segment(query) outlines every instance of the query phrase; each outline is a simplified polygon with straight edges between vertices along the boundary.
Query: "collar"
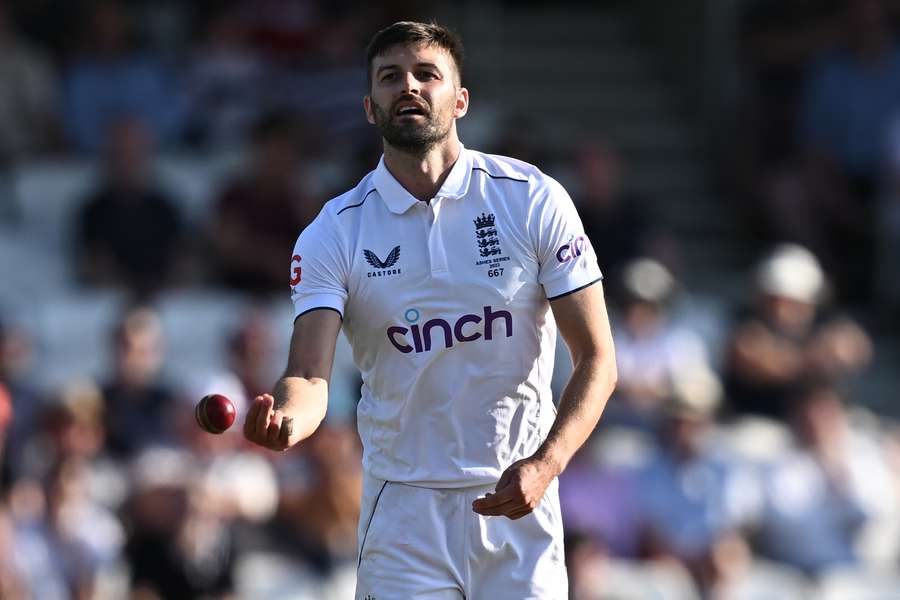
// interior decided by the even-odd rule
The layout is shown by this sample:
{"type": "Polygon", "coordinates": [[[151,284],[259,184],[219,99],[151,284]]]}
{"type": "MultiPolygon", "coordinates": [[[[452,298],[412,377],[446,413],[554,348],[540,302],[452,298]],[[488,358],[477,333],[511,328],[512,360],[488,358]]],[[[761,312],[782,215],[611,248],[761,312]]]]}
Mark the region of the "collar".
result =
{"type": "MultiPolygon", "coordinates": [[[[396,214],[402,214],[420,201],[405,189],[388,170],[384,163],[384,156],[382,155],[373,177],[375,187],[390,211],[396,214]]],[[[439,198],[460,198],[466,194],[471,176],[471,161],[470,154],[460,142],[460,152],[458,158],[440,189],[434,197],[439,198]]]]}

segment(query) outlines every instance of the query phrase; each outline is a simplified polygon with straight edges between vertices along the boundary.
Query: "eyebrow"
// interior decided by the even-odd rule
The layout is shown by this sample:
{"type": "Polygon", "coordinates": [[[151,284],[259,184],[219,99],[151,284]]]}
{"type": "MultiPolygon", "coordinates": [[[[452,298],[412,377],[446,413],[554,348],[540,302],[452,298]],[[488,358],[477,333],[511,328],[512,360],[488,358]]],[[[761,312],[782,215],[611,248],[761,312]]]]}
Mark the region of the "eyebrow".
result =
{"type": "MultiPolygon", "coordinates": [[[[432,68],[441,73],[440,69],[437,64],[429,62],[419,62],[414,65],[414,67],[419,68],[424,67],[428,68],[432,68]]],[[[384,71],[394,69],[399,69],[399,65],[393,64],[389,64],[379,67],[376,71],[376,76],[380,74],[384,71]]]]}

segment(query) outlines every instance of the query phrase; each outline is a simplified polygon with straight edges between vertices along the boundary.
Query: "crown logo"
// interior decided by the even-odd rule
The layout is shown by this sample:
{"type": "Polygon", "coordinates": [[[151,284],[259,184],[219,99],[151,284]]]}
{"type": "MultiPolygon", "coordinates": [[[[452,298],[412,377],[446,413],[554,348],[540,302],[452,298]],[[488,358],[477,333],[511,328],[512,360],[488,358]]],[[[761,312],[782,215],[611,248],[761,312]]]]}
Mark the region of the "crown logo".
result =
{"type": "Polygon", "coordinates": [[[474,223],[477,230],[495,226],[495,218],[494,214],[487,215],[483,212],[482,215],[474,220],[474,223]]]}

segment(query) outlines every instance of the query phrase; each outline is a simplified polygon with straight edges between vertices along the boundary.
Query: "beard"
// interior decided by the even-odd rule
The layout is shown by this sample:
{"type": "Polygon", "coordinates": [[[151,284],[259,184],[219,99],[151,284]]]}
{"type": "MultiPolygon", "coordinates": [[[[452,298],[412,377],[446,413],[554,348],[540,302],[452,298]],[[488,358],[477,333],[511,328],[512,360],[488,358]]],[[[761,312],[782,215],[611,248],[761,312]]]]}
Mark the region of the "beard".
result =
{"type": "MultiPolygon", "coordinates": [[[[420,121],[410,119],[399,123],[395,121],[395,110],[386,110],[372,100],[372,109],[376,126],[383,138],[392,146],[404,152],[416,155],[423,155],[440,142],[447,138],[451,130],[452,118],[447,117],[442,119],[440,114],[437,114],[430,108],[420,121]]],[[[409,101],[411,97],[398,99],[397,103],[409,101]]]]}

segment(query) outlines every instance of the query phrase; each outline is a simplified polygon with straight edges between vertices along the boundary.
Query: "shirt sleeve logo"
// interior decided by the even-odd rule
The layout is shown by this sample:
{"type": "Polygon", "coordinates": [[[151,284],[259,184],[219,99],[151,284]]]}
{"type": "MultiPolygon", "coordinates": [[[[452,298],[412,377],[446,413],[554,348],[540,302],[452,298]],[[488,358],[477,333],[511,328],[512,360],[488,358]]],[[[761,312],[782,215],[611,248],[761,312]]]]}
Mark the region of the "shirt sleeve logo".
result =
{"type": "Polygon", "coordinates": [[[291,265],[292,263],[292,273],[290,281],[290,286],[294,287],[301,282],[302,274],[302,269],[300,265],[302,258],[300,255],[293,255],[291,265]]]}
{"type": "Polygon", "coordinates": [[[367,277],[381,277],[391,275],[396,275],[401,273],[401,268],[392,268],[398,261],[400,257],[400,246],[398,245],[391,250],[383,261],[372,251],[364,248],[363,253],[366,260],[376,271],[369,271],[367,277]]]}
{"type": "Polygon", "coordinates": [[[587,238],[584,236],[579,236],[572,239],[570,236],[570,241],[559,248],[556,253],[557,262],[564,263],[573,260],[582,255],[587,246],[587,238]]]}

